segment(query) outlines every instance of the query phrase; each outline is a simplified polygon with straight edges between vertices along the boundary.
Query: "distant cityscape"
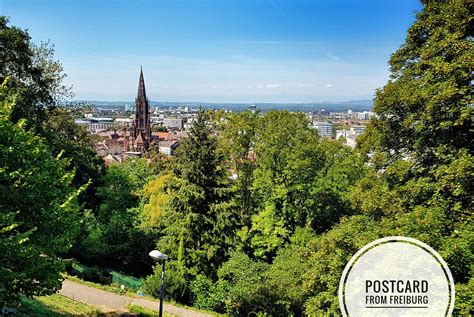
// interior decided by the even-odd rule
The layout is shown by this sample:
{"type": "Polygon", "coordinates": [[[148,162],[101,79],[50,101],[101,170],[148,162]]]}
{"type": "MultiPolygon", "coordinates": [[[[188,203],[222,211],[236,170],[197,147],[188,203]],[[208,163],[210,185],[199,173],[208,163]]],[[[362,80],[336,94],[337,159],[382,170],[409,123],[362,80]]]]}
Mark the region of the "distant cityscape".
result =
{"type": "Polygon", "coordinates": [[[141,156],[151,144],[157,145],[159,153],[172,156],[179,145],[180,140],[185,137],[197,115],[199,109],[216,110],[222,110],[229,113],[245,111],[264,112],[272,110],[286,110],[294,112],[304,112],[312,127],[317,130],[322,138],[338,140],[342,138],[347,146],[354,148],[357,143],[357,137],[362,134],[369,119],[375,115],[371,110],[372,104],[371,100],[353,101],[338,103],[284,104],[225,104],[156,102],[149,101],[146,96],[144,79],[141,71],[137,97],[135,103],[129,102],[86,102],[93,107],[83,113],[83,117],[76,120],[77,124],[84,126],[89,132],[99,137],[99,141],[95,145],[97,153],[104,159],[107,165],[116,162],[120,162],[131,156],[141,156]]]}
{"type": "MultiPolygon", "coordinates": [[[[358,100],[339,102],[325,102],[303,103],[209,103],[196,101],[192,102],[169,102],[149,101],[149,106],[158,109],[176,109],[186,107],[190,108],[221,109],[231,110],[237,112],[247,110],[251,105],[255,105],[262,111],[278,110],[301,111],[315,111],[324,109],[330,111],[343,111],[351,108],[354,111],[370,111],[372,108],[372,100],[358,100]]],[[[75,102],[79,103],[93,105],[99,109],[108,110],[134,111],[135,107],[135,101],[105,101],[83,100],[78,100],[75,102]]]]}

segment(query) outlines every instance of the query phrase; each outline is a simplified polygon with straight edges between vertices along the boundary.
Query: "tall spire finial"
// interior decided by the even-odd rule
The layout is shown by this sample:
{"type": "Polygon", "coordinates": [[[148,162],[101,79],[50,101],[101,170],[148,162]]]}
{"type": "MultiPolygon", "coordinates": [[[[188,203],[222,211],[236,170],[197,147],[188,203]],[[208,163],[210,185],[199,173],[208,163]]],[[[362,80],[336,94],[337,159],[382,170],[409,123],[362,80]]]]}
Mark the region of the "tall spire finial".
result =
{"type": "Polygon", "coordinates": [[[139,80],[138,91],[137,98],[144,98],[146,101],[146,95],[144,79],[143,73],[142,66],[141,67],[139,80]]]}

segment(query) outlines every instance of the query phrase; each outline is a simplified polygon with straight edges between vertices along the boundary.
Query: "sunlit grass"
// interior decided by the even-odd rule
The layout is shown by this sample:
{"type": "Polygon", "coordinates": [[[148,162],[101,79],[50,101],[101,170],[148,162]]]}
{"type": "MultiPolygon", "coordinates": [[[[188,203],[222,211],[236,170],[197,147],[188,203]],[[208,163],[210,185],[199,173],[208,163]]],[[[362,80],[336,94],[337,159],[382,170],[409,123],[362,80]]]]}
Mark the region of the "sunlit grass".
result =
{"type": "Polygon", "coordinates": [[[106,312],[99,310],[98,307],[78,302],[58,294],[53,295],[30,298],[23,298],[21,304],[19,311],[19,316],[50,316],[52,317],[59,316],[115,316],[115,311],[106,312]]]}
{"type": "MultiPolygon", "coordinates": [[[[126,306],[127,311],[137,314],[138,316],[147,317],[158,316],[158,311],[147,308],[145,308],[141,306],[133,304],[130,304],[126,306]]],[[[163,316],[166,317],[177,317],[176,315],[165,312],[163,312],[163,316]]]]}

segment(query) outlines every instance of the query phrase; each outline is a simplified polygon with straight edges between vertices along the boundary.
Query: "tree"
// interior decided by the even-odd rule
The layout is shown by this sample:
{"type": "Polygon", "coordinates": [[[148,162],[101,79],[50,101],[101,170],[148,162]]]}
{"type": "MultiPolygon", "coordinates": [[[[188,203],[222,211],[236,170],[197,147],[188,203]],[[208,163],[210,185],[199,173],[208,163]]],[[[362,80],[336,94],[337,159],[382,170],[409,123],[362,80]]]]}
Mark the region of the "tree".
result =
{"type": "Polygon", "coordinates": [[[229,168],[236,175],[235,190],[237,195],[236,199],[241,210],[242,221],[244,225],[250,226],[250,218],[254,212],[254,208],[255,204],[253,194],[251,189],[253,181],[253,175],[256,165],[254,154],[254,147],[256,139],[256,133],[259,117],[258,112],[245,111],[238,114],[231,114],[224,118],[224,123],[220,125],[219,147],[224,156],[229,168]]]}
{"type": "Polygon", "coordinates": [[[308,227],[318,232],[322,232],[328,229],[339,220],[341,216],[353,213],[350,202],[349,193],[350,188],[365,172],[362,159],[350,149],[338,142],[323,140],[319,138],[315,129],[310,128],[308,120],[302,113],[294,114],[284,111],[273,111],[266,114],[260,119],[256,134],[255,148],[256,166],[253,176],[253,194],[261,203],[256,206],[258,212],[252,216],[252,225],[243,235],[255,255],[269,260],[275,256],[277,249],[289,241],[290,236],[300,227],[308,227]]]}
{"type": "Polygon", "coordinates": [[[100,180],[101,184],[97,189],[97,195],[102,201],[96,214],[86,213],[83,218],[83,225],[80,238],[72,250],[72,254],[81,260],[89,264],[110,267],[138,275],[150,273],[152,262],[146,255],[153,246],[153,237],[149,235],[139,227],[140,217],[141,191],[146,182],[156,176],[157,172],[154,165],[145,159],[129,159],[122,163],[110,165],[105,174],[100,180]]]}
{"type": "Polygon", "coordinates": [[[310,262],[314,264],[305,277],[305,284],[313,294],[306,303],[306,314],[338,313],[337,288],[342,269],[352,255],[365,244],[379,237],[397,235],[416,238],[430,245],[444,257],[452,271],[456,286],[456,313],[468,316],[473,311],[472,302],[467,299],[473,293],[468,290],[472,282],[472,264],[473,255],[472,238],[472,188],[474,172],[474,161],[472,155],[472,108],[471,104],[472,38],[472,12],[474,5],[468,1],[425,1],[423,10],[417,14],[417,19],[408,32],[406,43],[390,58],[391,80],[376,95],[374,107],[378,117],[371,121],[362,140],[361,150],[365,155],[370,150],[372,155],[366,159],[372,168],[368,174],[356,183],[351,195],[353,208],[362,214],[346,218],[339,224],[307,246],[315,251],[310,262]]]}
{"type": "Polygon", "coordinates": [[[77,200],[77,196],[84,187],[77,191],[71,184],[75,173],[67,172],[68,161],[60,156],[53,157],[43,139],[24,129],[25,125],[24,119],[14,123],[11,119],[15,97],[8,90],[5,82],[0,91],[0,257],[0,301],[5,302],[15,301],[22,295],[28,296],[52,294],[60,288],[62,279],[59,273],[63,270],[63,261],[58,257],[69,249],[78,231],[79,218],[77,200]]]}
{"type": "Polygon", "coordinates": [[[171,295],[186,302],[190,302],[189,283],[200,273],[212,279],[216,278],[218,267],[227,258],[230,247],[235,244],[235,232],[240,222],[231,198],[231,194],[222,165],[222,158],[217,151],[217,143],[216,138],[212,136],[204,113],[200,112],[187,138],[183,140],[177,152],[177,163],[173,172],[159,176],[155,181],[150,182],[145,189],[148,199],[145,203],[144,210],[145,219],[153,220],[156,225],[155,229],[161,236],[157,243],[158,249],[170,256],[170,268],[176,277],[180,277],[183,287],[175,287],[178,291],[171,295]]]}
{"type": "Polygon", "coordinates": [[[323,166],[324,158],[322,153],[318,151],[319,138],[316,130],[310,128],[308,119],[301,113],[294,114],[287,111],[272,111],[267,113],[260,119],[256,132],[255,153],[257,166],[254,172],[253,188],[255,197],[261,203],[256,206],[258,213],[253,216],[248,238],[255,254],[261,257],[274,257],[277,248],[283,245],[297,226],[305,226],[308,220],[308,207],[307,203],[312,181],[313,181],[316,173],[323,166]]]}
{"type": "Polygon", "coordinates": [[[28,126],[34,127],[37,132],[41,131],[41,125],[46,117],[46,110],[56,106],[66,98],[72,95],[71,88],[61,84],[65,76],[62,65],[58,62],[53,60],[54,48],[49,42],[45,42],[38,45],[33,44],[27,31],[14,26],[8,26],[8,19],[4,16],[0,16],[0,54],[0,81],[3,82],[6,77],[10,76],[11,80],[7,83],[11,87],[16,88],[17,92],[17,98],[12,115],[12,119],[15,123],[22,118],[27,119],[28,126]]]}
{"type": "Polygon", "coordinates": [[[75,176],[72,183],[78,188],[83,185],[91,181],[90,186],[79,196],[79,201],[84,204],[85,208],[97,211],[99,204],[99,198],[96,194],[97,188],[105,169],[103,161],[96,153],[94,146],[94,138],[87,132],[85,128],[75,123],[75,119],[81,111],[81,108],[57,108],[49,110],[45,120],[42,125],[42,134],[46,139],[54,157],[62,152],[63,157],[69,159],[71,163],[70,168],[75,170],[75,176]]]}
{"type": "Polygon", "coordinates": [[[78,108],[73,105],[67,108],[63,107],[69,97],[73,96],[71,87],[64,85],[63,81],[66,77],[60,62],[54,60],[54,46],[49,42],[43,42],[38,45],[32,42],[28,32],[17,27],[8,25],[8,18],[0,16],[0,82],[9,76],[8,85],[17,91],[17,96],[11,119],[15,122],[26,118],[26,126],[34,128],[35,132],[45,138],[45,142],[50,146],[53,157],[63,152],[64,157],[70,159],[71,163],[68,168],[75,171],[74,185],[78,188],[91,180],[93,185],[81,194],[80,201],[85,204],[86,208],[96,209],[98,205],[95,189],[103,169],[103,162],[96,154],[93,145],[93,141],[83,128],[75,124],[74,115],[78,113],[78,108]]]}
{"type": "Polygon", "coordinates": [[[474,52],[473,41],[473,12],[474,4],[470,1],[424,1],[424,9],[417,14],[416,20],[409,29],[405,43],[391,57],[389,61],[391,74],[389,82],[381,89],[377,91],[373,109],[379,117],[372,119],[372,132],[378,134],[378,146],[385,151],[391,151],[391,161],[400,158],[411,157],[424,167],[434,167],[445,160],[447,156],[455,154],[460,150],[467,147],[472,150],[472,86],[471,81],[474,62],[471,58],[474,52]]]}
{"type": "Polygon", "coordinates": [[[363,149],[372,148],[376,156],[388,158],[384,163],[377,166],[389,171],[383,175],[388,191],[406,197],[400,204],[402,210],[410,210],[418,206],[444,209],[447,221],[445,233],[451,233],[466,222],[472,221],[472,213],[473,207],[472,192],[474,161],[472,155],[472,71],[474,63],[471,57],[474,50],[472,38],[474,34],[472,24],[474,5],[471,1],[425,1],[423,10],[417,14],[416,20],[408,31],[406,40],[402,47],[393,54],[389,62],[391,69],[391,80],[376,94],[374,109],[378,113],[378,118],[371,120],[363,149]]]}

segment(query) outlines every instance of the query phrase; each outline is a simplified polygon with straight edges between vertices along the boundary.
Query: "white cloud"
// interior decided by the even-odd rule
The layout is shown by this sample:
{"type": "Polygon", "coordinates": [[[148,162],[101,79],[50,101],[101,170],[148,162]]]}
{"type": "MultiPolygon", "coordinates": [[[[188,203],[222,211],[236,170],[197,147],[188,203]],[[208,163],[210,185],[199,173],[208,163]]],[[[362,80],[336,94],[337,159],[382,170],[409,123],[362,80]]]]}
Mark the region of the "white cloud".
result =
{"type": "Polygon", "coordinates": [[[330,88],[334,86],[330,84],[326,84],[325,87],[330,88]]]}
{"type": "Polygon", "coordinates": [[[268,84],[266,85],[261,85],[255,86],[258,88],[277,88],[281,87],[280,84],[268,84]]]}
{"type": "Polygon", "coordinates": [[[316,84],[306,83],[304,84],[298,84],[298,87],[314,87],[318,86],[316,84]]]}

